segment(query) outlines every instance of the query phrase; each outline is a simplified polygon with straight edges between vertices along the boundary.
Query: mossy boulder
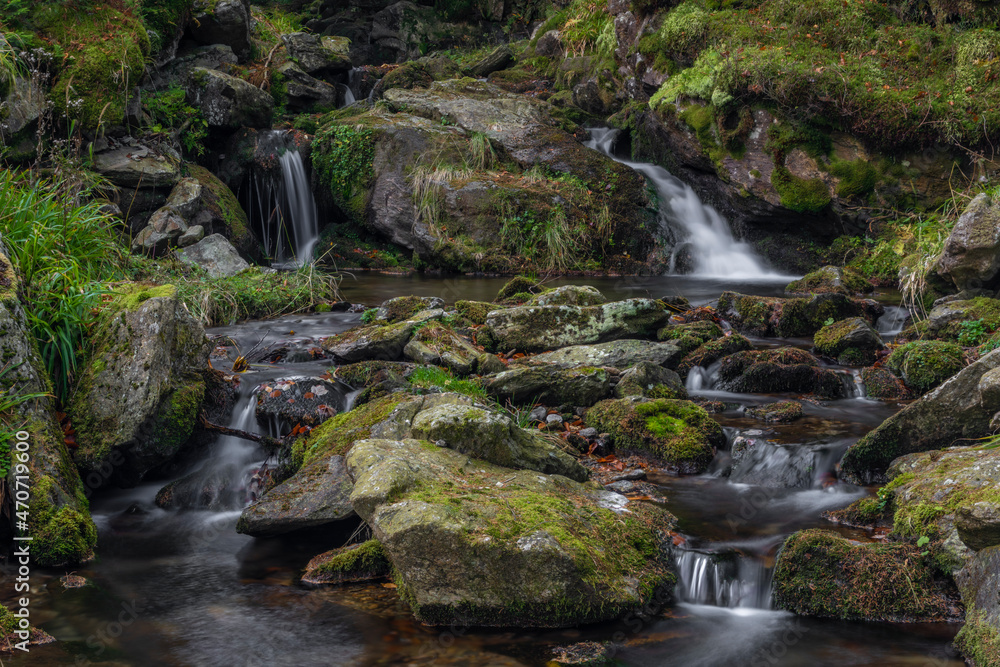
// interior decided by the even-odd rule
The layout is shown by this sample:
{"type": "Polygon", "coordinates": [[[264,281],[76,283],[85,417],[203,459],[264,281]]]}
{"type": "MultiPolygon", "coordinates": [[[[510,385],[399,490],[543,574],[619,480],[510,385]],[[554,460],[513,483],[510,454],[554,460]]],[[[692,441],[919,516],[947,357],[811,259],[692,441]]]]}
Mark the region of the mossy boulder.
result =
{"type": "Polygon", "coordinates": [[[4,605],[0,605],[0,653],[14,650],[15,645],[23,643],[24,646],[37,646],[51,643],[57,641],[51,635],[33,626],[28,625],[27,629],[22,629],[20,625],[20,619],[4,605]]]}
{"type": "Polygon", "coordinates": [[[675,368],[680,359],[681,355],[678,347],[668,342],[656,342],[643,340],[627,339],[591,345],[576,345],[532,356],[530,361],[554,365],[564,368],[591,366],[612,367],[622,369],[629,368],[639,363],[647,362],[668,368],[675,368]]]}
{"type": "Polygon", "coordinates": [[[186,164],[186,169],[191,178],[196,179],[201,186],[201,210],[195,213],[190,224],[203,226],[207,235],[218,233],[224,236],[246,260],[260,260],[260,243],[251,229],[247,217],[235,195],[219,178],[203,167],[193,164],[186,164]]]}
{"type": "Polygon", "coordinates": [[[512,308],[490,312],[484,333],[494,350],[517,350],[527,352],[536,352],[574,345],[587,345],[627,338],[651,338],[666,323],[668,316],[661,303],[650,299],[631,299],[597,306],[548,306],[512,308]]]}
{"type": "Polygon", "coordinates": [[[302,581],[312,585],[335,584],[370,581],[388,577],[391,572],[392,565],[380,541],[372,539],[361,543],[335,549],[321,554],[311,559],[306,566],[302,581]]]}
{"type": "Polygon", "coordinates": [[[664,531],[671,529],[675,520],[662,509],[630,503],[622,496],[580,484],[559,475],[542,475],[533,471],[516,471],[478,460],[425,441],[373,439],[356,442],[347,459],[355,485],[351,501],[391,559],[401,598],[407,602],[419,621],[437,626],[457,622],[479,626],[530,627],[561,627],[613,619],[658,595],[668,599],[676,578],[669,570],[664,531]]]}
{"type": "Polygon", "coordinates": [[[198,44],[205,45],[223,44],[231,47],[242,63],[250,59],[252,52],[251,26],[252,20],[250,5],[246,0],[194,0],[191,9],[191,21],[186,33],[198,44]]]}
{"type": "Polygon", "coordinates": [[[819,360],[807,352],[796,348],[783,347],[770,350],[743,351],[726,357],[722,360],[719,370],[720,386],[727,390],[742,393],[766,393],[783,392],[810,393],[825,398],[842,398],[846,391],[840,375],[821,366],[819,360]]]}
{"type": "Polygon", "coordinates": [[[530,299],[526,305],[533,306],[553,306],[564,305],[587,306],[599,305],[607,302],[606,297],[595,288],[590,286],[565,285],[557,288],[546,290],[530,299]]]}
{"type": "Polygon", "coordinates": [[[337,360],[348,363],[369,360],[391,361],[400,359],[406,346],[419,325],[444,316],[444,310],[424,311],[414,318],[391,324],[362,326],[322,340],[320,345],[337,360]]]}
{"type": "Polygon", "coordinates": [[[137,484],[149,470],[168,461],[178,453],[192,434],[205,392],[203,373],[207,371],[209,346],[202,326],[187,311],[172,286],[152,287],[131,283],[117,290],[112,301],[105,305],[88,341],[89,348],[68,410],[75,428],[79,445],[74,458],[83,475],[109,469],[113,471],[103,479],[126,486],[137,484]]]}
{"type": "Polygon", "coordinates": [[[869,398],[884,399],[907,399],[912,397],[910,391],[900,378],[887,369],[880,367],[869,367],[861,370],[861,378],[866,394],[869,398]]]}
{"type": "Polygon", "coordinates": [[[705,343],[723,337],[723,329],[712,321],[702,320],[689,323],[666,326],[657,332],[657,340],[668,341],[678,346],[685,355],[693,351],[705,343]]]}
{"type": "Polygon", "coordinates": [[[956,575],[956,583],[961,593],[966,612],[965,625],[955,639],[955,644],[967,658],[979,667],[1000,664],[1000,598],[1000,547],[990,547],[979,552],[971,562],[956,575]]]}
{"type": "Polygon", "coordinates": [[[644,361],[636,364],[621,374],[614,391],[616,397],[639,396],[650,398],[687,399],[688,395],[683,382],[677,373],[654,363],[644,361]]]}
{"type": "Polygon", "coordinates": [[[853,483],[868,485],[885,482],[885,471],[893,460],[903,455],[949,447],[962,440],[974,440],[992,434],[991,420],[1000,408],[1000,350],[990,353],[968,366],[936,389],[906,407],[888,419],[849,448],[841,462],[841,475],[853,483]]]}
{"type": "Polygon", "coordinates": [[[375,323],[393,323],[409,319],[421,311],[438,309],[444,307],[444,300],[437,297],[402,296],[389,299],[383,302],[376,311],[374,318],[375,323]]]}
{"type": "Polygon", "coordinates": [[[192,70],[187,92],[188,103],[200,110],[209,127],[230,131],[245,128],[269,128],[274,112],[274,99],[270,94],[244,80],[216,70],[197,67],[192,70]]]}
{"type": "Polygon", "coordinates": [[[922,394],[938,386],[960,371],[965,365],[962,349],[957,344],[938,341],[921,341],[907,343],[895,349],[886,361],[886,366],[898,376],[902,378],[907,387],[917,394],[922,394]]]}
{"type": "Polygon", "coordinates": [[[516,301],[520,304],[532,298],[533,294],[541,290],[538,280],[525,276],[515,276],[502,287],[498,292],[495,299],[496,303],[504,303],[512,300],[519,295],[525,295],[525,299],[516,301]]]}
{"type": "Polygon", "coordinates": [[[875,359],[875,354],[885,347],[878,332],[864,318],[856,317],[829,324],[816,332],[813,338],[815,352],[838,361],[843,365],[862,365],[872,363],[875,359]]]}
{"type": "Polygon", "coordinates": [[[420,364],[443,366],[459,376],[468,376],[478,369],[481,352],[466,339],[449,327],[433,321],[417,329],[415,334],[404,347],[403,353],[406,358],[420,364]]]}
{"type": "Polygon", "coordinates": [[[786,423],[794,421],[802,417],[803,413],[802,405],[798,402],[794,401],[782,401],[753,407],[747,408],[746,412],[747,416],[767,422],[778,423],[786,423]]]}
{"type": "Polygon", "coordinates": [[[734,333],[730,335],[707,341],[700,345],[685,356],[677,367],[678,372],[683,378],[695,367],[708,367],[723,358],[744,351],[749,351],[753,349],[753,345],[742,335],[734,333]]]}
{"type": "Polygon", "coordinates": [[[613,377],[611,369],[591,366],[564,368],[550,364],[517,365],[499,373],[481,378],[480,383],[488,394],[502,400],[507,399],[519,404],[539,402],[561,405],[589,406],[610,395],[613,377]]]}
{"type": "Polygon", "coordinates": [[[725,446],[725,436],[721,426],[702,409],[690,401],[665,399],[644,399],[632,397],[602,401],[588,410],[585,417],[587,425],[610,435],[616,449],[649,453],[664,463],[668,468],[684,474],[697,474],[707,469],[714,455],[714,448],[725,446]]]}
{"type": "Polygon", "coordinates": [[[489,312],[498,308],[493,303],[461,300],[455,303],[455,307],[459,314],[467,320],[473,325],[481,325],[486,323],[487,317],[489,312]]]}
{"type": "Polygon", "coordinates": [[[975,345],[984,341],[989,334],[1000,329],[1000,300],[984,296],[977,296],[972,298],[962,298],[949,301],[936,302],[927,319],[927,332],[932,336],[957,342],[963,345],[975,345]]]}
{"type": "Polygon", "coordinates": [[[785,289],[786,294],[837,293],[852,296],[872,293],[875,287],[865,278],[851,269],[832,266],[825,266],[799,279],[788,284],[785,289]]]}
{"type": "Polygon", "coordinates": [[[961,609],[949,581],[935,574],[929,558],[921,556],[921,548],[905,543],[861,543],[852,541],[830,531],[811,529],[797,532],[787,539],[779,552],[773,576],[773,593],[775,606],[798,614],[848,620],[906,622],[932,622],[953,621],[961,618],[961,609]]]}
{"type": "Polygon", "coordinates": [[[860,317],[872,324],[884,313],[884,307],[872,300],[851,298],[843,294],[833,293],[814,294],[809,297],[786,299],[745,295],[733,292],[724,292],[719,298],[718,313],[743,333],[759,336],[797,337],[811,335],[823,327],[831,319],[835,321],[853,317],[860,317]]]}
{"type": "Polygon", "coordinates": [[[958,290],[970,289],[993,285],[1000,269],[1000,203],[986,193],[981,193],[970,202],[950,232],[940,256],[933,268],[940,277],[953,283],[958,290]]]}

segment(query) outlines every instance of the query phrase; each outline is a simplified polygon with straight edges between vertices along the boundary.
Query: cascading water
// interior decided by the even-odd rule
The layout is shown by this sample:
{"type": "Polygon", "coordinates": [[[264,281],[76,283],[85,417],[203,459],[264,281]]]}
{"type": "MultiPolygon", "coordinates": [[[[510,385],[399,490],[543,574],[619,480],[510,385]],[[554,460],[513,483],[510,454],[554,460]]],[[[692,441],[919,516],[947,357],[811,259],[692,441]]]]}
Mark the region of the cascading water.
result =
{"type": "Polygon", "coordinates": [[[357,101],[353,91],[353,87],[355,71],[352,67],[348,74],[348,79],[346,84],[336,84],[340,91],[340,103],[337,108],[343,108],[352,105],[357,101]]]}
{"type": "Polygon", "coordinates": [[[259,229],[266,253],[271,257],[275,267],[299,267],[311,261],[313,249],[318,239],[318,212],[302,157],[292,137],[286,132],[275,129],[261,138],[261,148],[271,151],[276,157],[277,164],[271,169],[254,168],[249,179],[249,194],[245,199],[245,206],[249,216],[259,229]]]}
{"type": "Polygon", "coordinates": [[[722,607],[766,609],[770,608],[771,594],[770,589],[771,573],[760,559],[744,557],[734,552],[724,553],[704,553],[697,551],[679,551],[675,557],[678,577],[677,594],[680,600],[695,604],[704,604],[722,607]]]}
{"type": "Polygon", "coordinates": [[[643,174],[655,188],[660,198],[660,232],[662,237],[673,242],[674,248],[670,263],[670,273],[687,273],[707,277],[739,278],[748,280],[785,278],[768,270],[750,246],[734,238],[727,222],[717,211],[702,202],[693,189],[657,165],[627,161],[614,155],[614,145],[620,130],[607,128],[591,128],[591,139],[584,145],[597,150],[643,174]]]}
{"type": "Polygon", "coordinates": [[[876,321],[876,330],[884,337],[890,336],[893,337],[901,332],[906,321],[910,316],[909,311],[905,308],[897,306],[886,306],[884,314],[876,321]]]}

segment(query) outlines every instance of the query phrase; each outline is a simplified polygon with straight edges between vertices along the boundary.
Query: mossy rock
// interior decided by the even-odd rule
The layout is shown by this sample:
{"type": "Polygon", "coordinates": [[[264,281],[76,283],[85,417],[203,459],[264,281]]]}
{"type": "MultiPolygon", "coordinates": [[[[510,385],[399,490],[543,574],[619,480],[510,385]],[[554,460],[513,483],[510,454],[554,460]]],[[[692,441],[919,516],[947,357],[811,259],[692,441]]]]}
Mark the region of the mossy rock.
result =
{"type": "Polygon", "coordinates": [[[900,378],[885,368],[870,367],[861,369],[861,380],[865,387],[866,395],[871,398],[882,399],[893,399],[898,400],[911,398],[912,394],[900,378]]]}
{"type": "Polygon", "coordinates": [[[765,336],[795,337],[812,335],[831,320],[836,321],[858,316],[873,324],[884,312],[884,307],[872,300],[850,298],[842,294],[834,293],[815,294],[807,298],[791,298],[787,299],[746,295],[733,292],[725,292],[719,297],[718,312],[739,330],[750,335],[765,336]]]}
{"type": "Polygon", "coordinates": [[[873,363],[876,353],[885,347],[878,332],[863,318],[856,317],[847,319],[825,326],[814,334],[814,349],[817,353],[834,359],[844,365],[861,365],[873,363]]]}
{"type": "Polygon", "coordinates": [[[701,408],[687,400],[625,398],[602,401],[588,410],[585,417],[587,425],[610,435],[616,449],[649,453],[664,463],[668,468],[684,474],[696,474],[706,470],[714,456],[714,448],[725,445],[725,436],[721,427],[701,408]]]}
{"type": "Polygon", "coordinates": [[[378,323],[394,323],[409,319],[422,311],[441,308],[444,304],[443,300],[437,297],[402,296],[386,300],[379,307],[375,314],[374,320],[378,323]]]}
{"type": "Polygon", "coordinates": [[[785,423],[794,421],[802,417],[804,413],[801,404],[795,401],[785,401],[748,408],[746,411],[747,416],[766,422],[785,423]]]}
{"type": "Polygon", "coordinates": [[[533,297],[526,305],[537,306],[569,305],[584,306],[600,305],[608,301],[596,288],[589,286],[566,285],[552,289],[547,289],[533,297]]]}
{"type": "Polygon", "coordinates": [[[532,404],[536,402],[559,405],[589,406],[610,395],[614,369],[589,366],[564,368],[555,365],[545,364],[541,365],[523,365],[509,368],[495,375],[482,377],[479,382],[488,394],[500,400],[508,400],[518,404],[532,404]]]}
{"type": "Polygon", "coordinates": [[[707,367],[720,359],[739,352],[752,350],[754,346],[743,336],[735,333],[730,335],[706,342],[687,354],[678,366],[678,373],[684,378],[694,367],[707,367]]]}
{"type": "Polygon", "coordinates": [[[458,376],[468,376],[477,370],[481,351],[473,346],[471,342],[451,328],[439,322],[432,321],[418,328],[413,336],[403,349],[404,357],[421,364],[443,366],[458,376]]]}
{"type": "Polygon", "coordinates": [[[936,387],[960,371],[965,365],[962,349],[957,344],[938,341],[915,341],[904,344],[893,351],[886,361],[886,366],[903,379],[907,387],[917,394],[922,394],[936,387]]]}
{"type": "Polygon", "coordinates": [[[858,500],[845,508],[824,513],[824,517],[828,518],[836,523],[855,527],[868,528],[887,523],[891,524],[891,512],[889,507],[878,498],[872,497],[866,497],[858,500]]]}
{"type": "Polygon", "coordinates": [[[684,384],[679,375],[673,371],[656,364],[643,361],[630,368],[622,374],[615,388],[615,396],[619,398],[630,396],[641,396],[649,398],[688,399],[688,394],[684,384]]]}
{"type": "Polygon", "coordinates": [[[784,347],[771,350],[748,351],[736,353],[723,359],[719,371],[720,384],[728,390],[743,393],[766,393],[781,392],[812,393],[824,398],[842,398],[846,393],[840,375],[830,370],[820,367],[819,361],[812,355],[796,348],[784,347]]]}
{"type": "Polygon", "coordinates": [[[931,622],[952,621],[962,618],[956,592],[948,580],[936,575],[929,558],[921,556],[921,548],[905,543],[857,543],[829,531],[813,529],[796,532],[787,539],[779,552],[773,576],[774,606],[799,614],[848,620],[904,622],[931,622]]]}
{"type": "Polygon", "coordinates": [[[497,303],[507,303],[514,301],[514,297],[523,295],[527,295],[527,299],[522,300],[518,299],[517,304],[523,303],[529,299],[533,293],[539,290],[539,282],[535,279],[524,276],[516,276],[509,281],[499,290],[495,299],[497,303]]]}
{"type": "Polygon", "coordinates": [[[321,340],[321,346],[337,360],[343,362],[356,362],[368,360],[399,360],[406,346],[419,326],[433,320],[444,316],[444,310],[422,311],[412,318],[390,324],[375,324],[359,327],[321,340]]]}
{"type": "Polygon", "coordinates": [[[788,284],[784,291],[789,294],[830,293],[838,293],[850,296],[862,294],[868,294],[874,291],[874,286],[865,278],[851,269],[832,266],[826,266],[788,284]]]}
{"type": "Polygon", "coordinates": [[[247,216],[232,190],[206,168],[193,164],[186,164],[185,168],[190,176],[198,180],[202,187],[201,201],[203,206],[212,216],[210,233],[219,233],[226,237],[230,242],[245,259],[256,261],[261,258],[260,243],[251,229],[247,216]]]}
{"type": "Polygon", "coordinates": [[[1000,547],[995,546],[981,550],[976,556],[955,578],[962,596],[966,611],[966,623],[955,639],[955,644],[972,663],[979,666],[1000,664],[1000,580],[1000,547]]]}
{"type": "Polygon", "coordinates": [[[934,306],[928,315],[927,324],[927,331],[932,336],[966,345],[977,345],[992,333],[1000,329],[1000,300],[981,296],[975,298],[950,301],[934,306]]]}
{"type": "Polygon", "coordinates": [[[388,577],[391,572],[392,566],[384,549],[378,540],[372,539],[362,543],[336,549],[318,555],[311,559],[306,566],[302,581],[312,585],[335,584],[370,581],[388,577]]]}
{"type": "Polygon", "coordinates": [[[29,626],[26,631],[20,627],[20,619],[4,605],[0,605],[0,646],[4,646],[4,651],[9,650],[19,644],[30,647],[52,643],[56,641],[51,635],[33,626],[29,626]],[[19,632],[26,632],[28,634],[15,634],[19,632]]]}
{"type": "Polygon", "coordinates": [[[668,325],[657,332],[657,340],[673,342],[686,355],[708,342],[723,337],[723,329],[713,322],[706,320],[694,322],[676,325],[668,325]]]}
{"type": "Polygon", "coordinates": [[[467,320],[474,325],[482,325],[486,323],[487,314],[498,307],[491,303],[474,301],[460,300],[455,303],[456,310],[467,320]]]}

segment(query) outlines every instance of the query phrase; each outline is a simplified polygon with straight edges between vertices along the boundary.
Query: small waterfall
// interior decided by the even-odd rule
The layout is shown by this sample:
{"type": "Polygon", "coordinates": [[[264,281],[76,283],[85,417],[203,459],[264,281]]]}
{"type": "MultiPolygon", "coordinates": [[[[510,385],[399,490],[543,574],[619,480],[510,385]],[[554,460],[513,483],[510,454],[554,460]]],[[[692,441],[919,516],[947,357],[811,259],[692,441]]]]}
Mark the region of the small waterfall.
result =
{"type": "Polygon", "coordinates": [[[676,595],[683,602],[731,608],[745,608],[768,609],[771,605],[771,572],[760,559],[743,556],[734,552],[720,553],[704,553],[696,551],[680,551],[675,554],[678,577],[676,595]]]}
{"type": "Polygon", "coordinates": [[[886,306],[884,314],[876,321],[876,329],[884,337],[889,336],[893,337],[899,334],[902,330],[906,321],[910,316],[909,311],[905,308],[897,306],[886,306]]]}
{"type": "Polygon", "coordinates": [[[607,128],[590,128],[592,139],[584,144],[603,153],[643,174],[655,188],[660,198],[659,216],[662,237],[673,242],[674,250],[670,260],[670,273],[689,273],[701,276],[750,279],[767,279],[780,277],[765,268],[761,260],[749,245],[735,239],[727,222],[715,209],[703,203],[693,189],[659,166],[647,163],[632,162],[615,157],[613,150],[619,130],[607,128]]]}
{"type": "Polygon", "coordinates": [[[318,239],[318,213],[303,159],[291,136],[287,132],[276,130],[268,133],[260,139],[261,149],[269,151],[277,158],[275,167],[264,169],[255,164],[249,179],[249,194],[246,208],[249,216],[259,229],[266,253],[273,259],[273,266],[294,268],[306,264],[312,260],[313,249],[318,239]]]}
{"type": "Polygon", "coordinates": [[[343,108],[352,105],[357,101],[353,91],[354,78],[355,74],[355,70],[353,67],[348,73],[348,80],[346,84],[336,84],[339,89],[341,89],[341,102],[338,108],[343,108]]]}

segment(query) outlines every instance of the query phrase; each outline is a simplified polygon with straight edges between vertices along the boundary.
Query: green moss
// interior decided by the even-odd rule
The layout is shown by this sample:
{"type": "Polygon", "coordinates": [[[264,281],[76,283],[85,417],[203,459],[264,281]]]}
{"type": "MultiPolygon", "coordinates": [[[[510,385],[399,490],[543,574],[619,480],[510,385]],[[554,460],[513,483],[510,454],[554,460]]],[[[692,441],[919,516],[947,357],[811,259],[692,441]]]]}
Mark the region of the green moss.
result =
{"type": "Polygon", "coordinates": [[[319,575],[343,577],[355,577],[362,575],[370,577],[389,575],[391,564],[382,545],[378,540],[372,539],[355,546],[338,550],[309,572],[312,577],[319,575]]]}
{"type": "Polygon", "coordinates": [[[156,417],[156,424],[154,431],[158,434],[157,441],[157,447],[162,450],[171,451],[176,451],[189,439],[194,429],[199,411],[205,394],[205,383],[200,379],[174,390],[166,403],[161,405],[156,417]]]}
{"type": "Polygon", "coordinates": [[[418,389],[431,389],[443,392],[457,393],[479,399],[486,399],[487,395],[484,389],[478,384],[470,380],[459,380],[447,369],[435,366],[426,366],[415,369],[407,378],[411,385],[418,389]]]}
{"type": "Polygon", "coordinates": [[[939,341],[914,341],[905,344],[893,351],[886,361],[886,366],[896,374],[901,376],[908,387],[918,393],[923,393],[937,386],[960,371],[965,366],[962,350],[958,345],[939,341]]]}
{"type": "Polygon", "coordinates": [[[886,518],[886,509],[883,504],[878,498],[867,497],[859,499],[844,509],[832,511],[825,515],[838,523],[858,527],[870,527],[886,518]]]}
{"type": "Polygon", "coordinates": [[[329,419],[309,433],[305,438],[301,438],[294,443],[292,449],[292,463],[296,469],[314,460],[335,455],[343,455],[348,452],[355,441],[370,437],[372,427],[385,420],[399,404],[412,398],[410,394],[399,393],[382,397],[357,407],[347,412],[340,413],[329,419]]]}
{"type": "Polygon", "coordinates": [[[120,287],[113,292],[113,298],[108,307],[107,312],[116,312],[125,311],[134,312],[146,301],[152,298],[174,298],[177,294],[177,288],[172,285],[165,285],[153,286],[133,283],[129,283],[124,286],[120,287]]]}
{"type": "Polygon", "coordinates": [[[958,342],[964,345],[975,345],[980,343],[982,339],[1000,329],[1000,300],[984,297],[977,297],[967,301],[958,301],[950,303],[948,307],[961,311],[961,317],[945,325],[937,334],[940,338],[958,342]]]}
{"type": "Polygon", "coordinates": [[[971,659],[975,665],[984,666],[1000,664],[1000,632],[989,620],[988,612],[971,607],[966,609],[966,622],[955,639],[955,644],[967,658],[971,659]]]}
{"type": "Polygon", "coordinates": [[[859,158],[853,161],[834,161],[829,167],[829,172],[840,179],[835,190],[838,197],[844,198],[861,197],[869,194],[874,190],[878,180],[878,169],[872,164],[871,160],[859,158]]]}
{"type": "Polygon", "coordinates": [[[827,266],[809,273],[802,278],[786,285],[786,293],[840,293],[849,295],[870,293],[873,289],[872,284],[861,275],[851,269],[832,266],[827,266]]]}
{"type": "Polygon", "coordinates": [[[743,351],[753,350],[752,344],[743,336],[739,334],[733,334],[706,342],[685,356],[678,367],[678,373],[684,376],[697,366],[707,367],[724,357],[743,351]]]}
{"type": "Polygon", "coordinates": [[[226,227],[226,236],[236,248],[243,252],[247,252],[253,249],[256,244],[256,240],[253,233],[250,229],[248,219],[233,191],[206,168],[193,164],[187,164],[186,167],[190,176],[197,179],[203,188],[202,203],[214,216],[222,220],[226,227]]]}
{"type": "Polygon", "coordinates": [[[497,294],[495,301],[499,303],[505,303],[517,301],[518,303],[530,300],[534,292],[538,290],[538,281],[532,278],[524,276],[516,276],[503,286],[497,294]]]}
{"type": "Polygon", "coordinates": [[[818,178],[810,179],[803,179],[793,174],[783,166],[776,166],[771,175],[771,182],[780,197],[781,205],[793,211],[801,213],[819,213],[830,203],[831,199],[828,188],[824,182],[818,178]]]}
{"type": "Polygon", "coordinates": [[[496,309],[496,306],[490,303],[460,300],[455,303],[455,307],[461,315],[474,325],[481,325],[486,323],[486,318],[489,312],[496,309]]]}
{"type": "Polygon", "coordinates": [[[42,566],[55,566],[86,561],[93,557],[93,550],[97,540],[97,529],[84,507],[78,510],[66,504],[65,492],[60,488],[53,478],[47,475],[41,475],[33,479],[31,513],[29,519],[29,534],[34,538],[31,547],[32,560],[42,566]]]}
{"type": "Polygon", "coordinates": [[[772,422],[785,423],[793,421],[802,417],[803,413],[801,404],[795,401],[784,401],[746,409],[746,414],[751,417],[762,420],[766,422],[772,422]]]}
{"type": "Polygon", "coordinates": [[[335,204],[357,224],[364,223],[367,191],[374,175],[373,166],[376,138],[376,130],[362,124],[352,125],[333,122],[324,126],[316,135],[311,147],[311,161],[318,178],[328,189],[335,204]]]}

